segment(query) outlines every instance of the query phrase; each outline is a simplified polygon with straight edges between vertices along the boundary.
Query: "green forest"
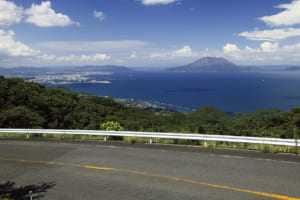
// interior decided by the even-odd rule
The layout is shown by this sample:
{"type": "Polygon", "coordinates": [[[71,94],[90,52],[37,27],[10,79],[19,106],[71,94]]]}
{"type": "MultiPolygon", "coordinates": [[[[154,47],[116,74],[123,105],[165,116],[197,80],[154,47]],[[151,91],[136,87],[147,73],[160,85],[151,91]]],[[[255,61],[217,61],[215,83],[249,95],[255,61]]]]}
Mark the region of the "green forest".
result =
{"type": "Polygon", "coordinates": [[[57,88],[50,88],[34,82],[25,82],[21,79],[17,78],[13,78],[7,79],[0,75],[0,128],[34,128],[57,129],[81,129],[96,130],[107,129],[105,125],[112,122],[117,123],[120,130],[137,131],[192,133],[229,135],[248,136],[276,137],[281,138],[294,138],[300,125],[300,108],[294,108],[288,112],[277,109],[259,109],[254,112],[248,114],[236,113],[234,117],[212,107],[204,107],[192,113],[187,114],[178,112],[151,112],[140,109],[131,108],[127,108],[121,104],[114,102],[113,99],[94,96],[84,96],[57,88]]]}

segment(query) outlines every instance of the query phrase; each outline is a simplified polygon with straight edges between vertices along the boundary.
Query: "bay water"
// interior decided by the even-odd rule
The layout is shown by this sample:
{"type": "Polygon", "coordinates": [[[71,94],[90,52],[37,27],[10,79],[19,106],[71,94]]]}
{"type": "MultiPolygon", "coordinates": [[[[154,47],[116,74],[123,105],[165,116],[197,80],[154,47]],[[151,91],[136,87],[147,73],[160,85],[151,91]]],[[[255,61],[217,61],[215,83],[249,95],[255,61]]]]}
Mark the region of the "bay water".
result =
{"type": "MultiPolygon", "coordinates": [[[[277,72],[269,73],[181,73],[159,72],[134,72],[129,76],[119,77],[111,80],[111,84],[100,84],[96,83],[80,84],[71,84],[66,86],[73,91],[79,91],[104,96],[129,99],[142,100],[183,112],[191,112],[205,106],[212,106],[225,112],[232,113],[240,112],[245,113],[253,112],[258,108],[262,109],[273,108],[283,109],[287,111],[294,107],[300,107],[300,73],[277,72]]],[[[93,77],[100,81],[101,77],[93,77]]]]}

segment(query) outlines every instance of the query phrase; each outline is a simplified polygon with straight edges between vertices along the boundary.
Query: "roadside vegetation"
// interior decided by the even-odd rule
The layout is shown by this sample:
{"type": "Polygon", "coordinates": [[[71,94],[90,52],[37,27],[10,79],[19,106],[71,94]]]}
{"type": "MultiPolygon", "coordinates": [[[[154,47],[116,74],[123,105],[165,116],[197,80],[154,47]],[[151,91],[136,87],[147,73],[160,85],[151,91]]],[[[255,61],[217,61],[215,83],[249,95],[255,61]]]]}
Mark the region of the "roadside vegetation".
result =
{"type": "MultiPolygon", "coordinates": [[[[284,138],[299,138],[300,116],[300,108],[294,108],[289,112],[276,109],[259,109],[254,112],[247,114],[238,113],[233,117],[223,112],[212,107],[204,107],[192,113],[188,114],[178,112],[162,113],[149,112],[141,109],[127,108],[111,99],[94,96],[92,95],[88,97],[57,88],[51,88],[32,82],[25,82],[21,79],[17,78],[13,78],[7,79],[0,75],[0,128],[20,128],[69,129],[104,130],[117,130],[134,131],[157,132],[192,133],[228,135],[284,138]]],[[[279,147],[224,143],[216,142],[210,142],[207,146],[229,146],[232,148],[260,149],[271,152],[291,152],[290,148],[284,149],[279,147]]],[[[194,141],[154,139],[154,142],[203,145],[201,141],[194,141]]],[[[95,139],[101,139],[104,137],[82,136],[58,136],[52,135],[46,137],[55,137],[95,139]]],[[[144,138],[112,138],[109,139],[121,139],[131,143],[140,142],[145,142],[144,138]]],[[[14,135],[24,137],[23,133],[14,135]]]]}

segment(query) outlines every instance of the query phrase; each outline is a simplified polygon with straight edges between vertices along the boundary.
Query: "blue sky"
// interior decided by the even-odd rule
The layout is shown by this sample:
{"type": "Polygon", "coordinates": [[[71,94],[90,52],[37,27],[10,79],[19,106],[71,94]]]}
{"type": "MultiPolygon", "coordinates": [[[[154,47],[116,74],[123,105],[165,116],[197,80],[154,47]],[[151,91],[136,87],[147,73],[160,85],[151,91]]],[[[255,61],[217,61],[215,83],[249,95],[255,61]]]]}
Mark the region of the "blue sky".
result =
{"type": "Polygon", "coordinates": [[[279,64],[300,65],[300,0],[175,0],[78,0],[74,1],[60,0],[45,1],[35,0],[0,0],[0,67],[21,66],[56,66],[79,65],[104,65],[109,64],[136,67],[159,67],[176,66],[189,63],[205,56],[211,56],[224,57],[235,63],[243,65],[270,65],[279,64]]]}

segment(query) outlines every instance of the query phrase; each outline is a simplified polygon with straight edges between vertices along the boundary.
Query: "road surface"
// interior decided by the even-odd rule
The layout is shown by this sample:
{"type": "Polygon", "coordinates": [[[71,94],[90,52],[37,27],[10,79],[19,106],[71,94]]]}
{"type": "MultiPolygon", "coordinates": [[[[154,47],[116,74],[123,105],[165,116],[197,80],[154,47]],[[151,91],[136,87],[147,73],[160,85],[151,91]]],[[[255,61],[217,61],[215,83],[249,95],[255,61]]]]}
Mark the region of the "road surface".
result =
{"type": "Polygon", "coordinates": [[[300,158],[293,155],[278,155],[249,151],[239,151],[180,146],[140,144],[132,145],[115,142],[106,143],[101,142],[41,140],[0,139],[0,196],[9,192],[12,197],[28,197],[28,191],[32,190],[34,199],[62,199],[66,200],[83,199],[131,200],[138,199],[173,200],[202,199],[217,200],[221,199],[240,200],[250,200],[279,199],[300,200],[300,158]]]}

